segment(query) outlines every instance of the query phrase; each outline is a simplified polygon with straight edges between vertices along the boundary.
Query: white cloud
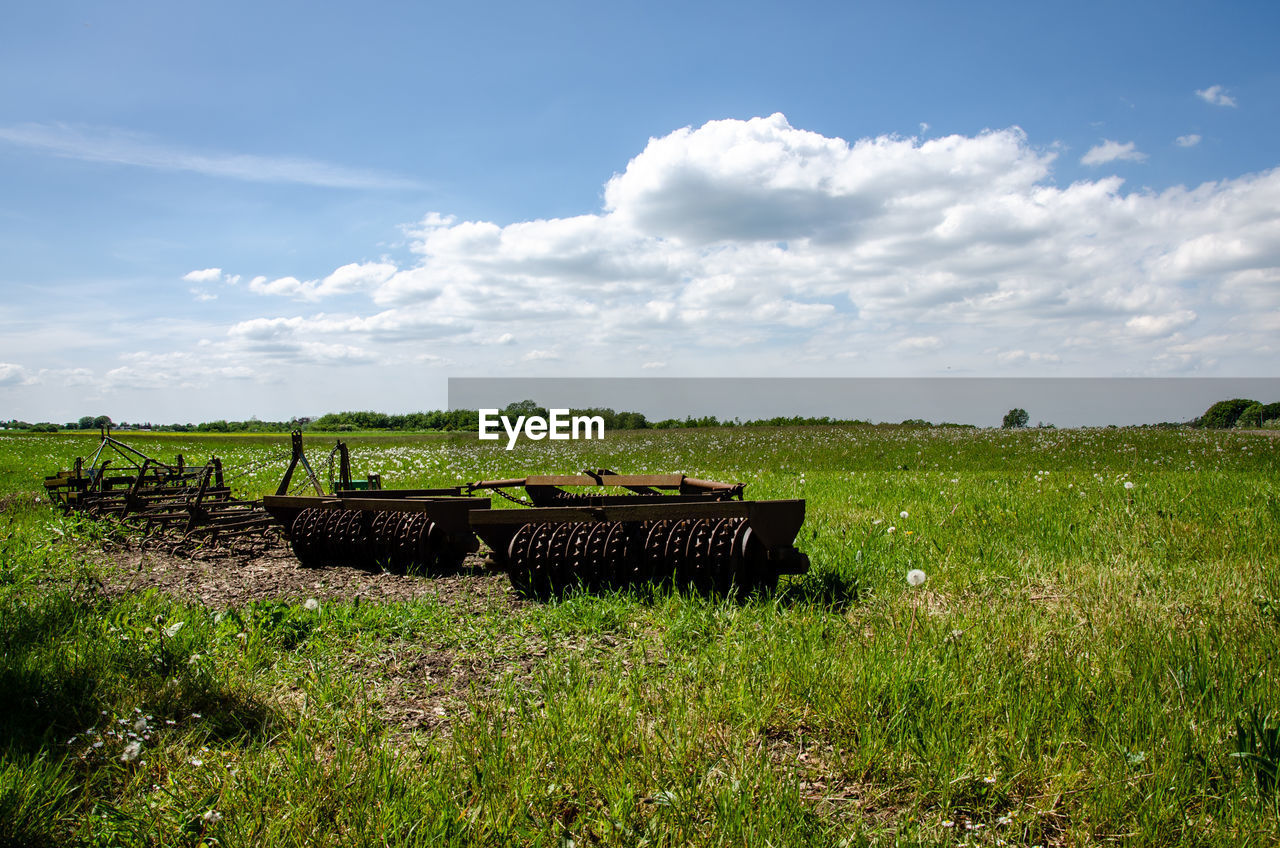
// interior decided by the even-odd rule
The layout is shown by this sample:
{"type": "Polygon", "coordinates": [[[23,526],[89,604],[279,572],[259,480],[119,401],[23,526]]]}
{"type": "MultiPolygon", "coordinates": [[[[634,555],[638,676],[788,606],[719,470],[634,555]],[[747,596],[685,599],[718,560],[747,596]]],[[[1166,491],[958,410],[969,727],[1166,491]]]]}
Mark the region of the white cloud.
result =
{"type": "Polygon", "coordinates": [[[1134,142],[1121,143],[1111,140],[1105,140],[1100,144],[1093,147],[1080,159],[1082,164],[1093,166],[1104,164],[1119,160],[1142,162],[1148,158],[1146,154],[1137,150],[1134,142]]]}
{"type": "Polygon", "coordinates": [[[896,352],[911,354],[925,353],[940,350],[943,346],[942,340],[936,336],[911,336],[903,339],[891,345],[891,349],[896,352]]]}
{"type": "Polygon", "coordinates": [[[366,289],[376,289],[397,273],[396,266],[386,263],[348,263],[321,280],[301,281],[291,276],[270,280],[262,276],[254,277],[249,284],[249,289],[258,294],[283,296],[312,301],[332,296],[350,294],[366,289]]]}
{"type": "Polygon", "coordinates": [[[1010,365],[1030,363],[1058,363],[1061,359],[1059,355],[1052,353],[1047,353],[1036,351],[1028,351],[1020,349],[997,352],[996,361],[1002,365],[1010,365]]]}
{"type": "Polygon", "coordinates": [[[1195,94],[1208,103],[1220,106],[1233,107],[1237,106],[1236,100],[1231,96],[1227,94],[1225,88],[1220,85],[1214,85],[1205,89],[1196,91],[1195,94]]]}
{"type": "Polygon", "coordinates": [[[1202,138],[1199,134],[1190,134],[1179,136],[1175,139],[1175,144],[1181,147],[1187,148],[1196,146],[1201,142],[1202,138]]]}
{"type": "Polygon", "coordinates": [[[194,283],[207,283],[219,281],[222,277],[222,268],[208,268],[201,270],[194,270],[185,274],[182,278],[184,281],[194,283]]]}
{"type": "MultiPolygon", "coordinates": [[[[228,307],[262,308],[240,292],[288,297],[306,304],[341,303],[342,311],[305,310],[237,321],[203,353],[216,368],[249,367],[271,374],[291,365],[376,363],[404,368],[463,362],[476,372],[562,373],[568,368],[625,375],[660,366],[678,374],[847,374],[851,362],[864,374],[934,373],[944,365],[965,371],[1047,369],[1063,374],[1168,373],[1227,366],[1275,370],[1256,340],[1273,333],[1280,299],[1280,170],[1163,191],[1125,191],[1121,178],[1107,174],[1061,186],[1051,181],[1054,150],[1038,148],[1017,128],[925,140],[885,136],[851,142],[793,128],[780,114],[746,121],[714,121],[654,139],[606,183],[604,207],[592,214],[512,222],[464,221],[434,211],[405,229],[414,258],[406,262],[351,262],[317,279],[255,277],[243,289],[221,290],[228,307]],[[1228,346],[1197,347],[1199,339],[1231,338],[1228,346]]],[[[1105,142],[1097,163],[1141,156],[1130,143],[1105,142]]]]}
{"type": "Polygon", "coordinates": [[[37,378],[33,376],[22,366],[14,363],[0,362],[0,387],[24,385],[30,385],[37,382],[37,378]]]}
{"type": "Polygon", "coordinates": [[[412,180],[371,170],[357,169],[300,157],[197,151],[163,143],[144,135],[114,128],[75,126],[60,123],[44,124],[29,123],[0,128],[0,140],[57,156],[87,161],[135,166],[167,171],[188,171],[208,176],[260,182],[289,183],[338,188],[367,189],[396,189],[418,187],[412,180]]]}
{"type": "Polygon", "coordinates": [[[1165,336],[1193,322],[1196,318],[1196,314],[1188,309],[1160,315],[1151,315],[1147,314],[1135,316],[1126,322],[1126,326],[1137,335],[1144,336],[1165,336]]]}

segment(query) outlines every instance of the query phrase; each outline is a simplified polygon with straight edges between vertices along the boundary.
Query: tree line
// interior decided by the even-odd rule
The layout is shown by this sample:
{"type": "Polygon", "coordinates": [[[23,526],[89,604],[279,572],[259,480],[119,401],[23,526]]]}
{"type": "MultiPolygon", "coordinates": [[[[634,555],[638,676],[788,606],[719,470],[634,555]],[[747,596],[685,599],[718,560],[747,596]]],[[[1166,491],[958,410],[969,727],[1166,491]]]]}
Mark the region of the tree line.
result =
{"type": "MultiPolygon", "coordinates": [[[[478,410],[437,410],[412,413],[392,414],[373,411],[348,411],[324,414],[318,417],[295,417],[288,420],[271,421],[254,418],[242,421],[220,419],[201,423],[114,422],[109,416],[83,416],[77,421],[59,425],[47,422],[32,424],[18,420],[0,421],[0,429],[46,432],[113,429],[159,432],[228,433],[275,433],[296,430],[324,432],[386,431],[391,432],[445,432],[478,430],[479,419],[478,410]]],[[[827,417],[785,416],[745,420],[706,416],[649,420],[643,413],[600,407],[570,409],[570,415],[600,416],[607,430],[632,430],[753,426],[762,427],[841,425],[874,426],[869,420],[827,417]]],[[[509,404],[499,412],[510,417],[535,415],[547,417],[550,411],[530,399],[509,404]]],[[[945,422],[937,424],[921,419],[907,419],[894,427],[973,427],[945,422]]]]}
{"type": "MultiPolygon", "coordinates": [[[[30,423],[14,419],[0,422],[0,429],[45,432],[112,429],[165,432],[222,433],[276,433],[296,430],[325,432],[385,431],[392,432],[475,432],[478,428],[478,410],[437,410],[393,415],[374,411],[348,411],[274,421],[252,418],[240,421],[221,419],[198,423],[115,422],[107,415],[88,416],[60,425],[49,422],[30,423]]],[[[680,428],[821,426],[828,425],[877,426],[866,420],[827,417],[785,416],[748,420],[719,418],[711,416],[660,419],[651,421],[642,413],[595,407],[569,410],[571,415],[601,416],[607,430],[659,430],[680,428]]],[[[1214,429],[1280,427],[1280,402],[1264,404],[1254,400],[1238,398],[1216,402],[1199,418],[1180,424],[1153,425],[1167,427],[1187,426],[1214,429]]],[[[528,399],[503,407],[502,415],[549,416],[549,410],[528,399]]],[[[1022,408],[1014,408],[1003,417],[1002,428],[1019,429],[1028,426],[1030,416],[1022,408]]],[[[886,426],[928,428],[970,428],[974,427],[946,422],[936,424],[922,419],[909,419],[886,426]]]]}
{"type": "Polygon", "coordinates": [[[1236,398],[1215,403],[1195,422],[1195,426],[1216,429],[1243,428],[1280,427],[1280,402],[1265,404],[1249,399],[1236,398]]]}

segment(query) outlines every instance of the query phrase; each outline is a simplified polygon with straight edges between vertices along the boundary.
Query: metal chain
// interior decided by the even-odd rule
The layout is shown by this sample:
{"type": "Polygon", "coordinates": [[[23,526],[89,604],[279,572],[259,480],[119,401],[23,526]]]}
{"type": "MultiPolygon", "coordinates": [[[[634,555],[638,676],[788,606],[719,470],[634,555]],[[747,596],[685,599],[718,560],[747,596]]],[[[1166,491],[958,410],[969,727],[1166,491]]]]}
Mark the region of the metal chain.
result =
{"type": "Polygon", "coordinates": [[[534,505],[531,501],[511,495],[500,488],[494,488],[490,490],[505,499],[514,503],[529,507],[533,507],[534,505]]]}

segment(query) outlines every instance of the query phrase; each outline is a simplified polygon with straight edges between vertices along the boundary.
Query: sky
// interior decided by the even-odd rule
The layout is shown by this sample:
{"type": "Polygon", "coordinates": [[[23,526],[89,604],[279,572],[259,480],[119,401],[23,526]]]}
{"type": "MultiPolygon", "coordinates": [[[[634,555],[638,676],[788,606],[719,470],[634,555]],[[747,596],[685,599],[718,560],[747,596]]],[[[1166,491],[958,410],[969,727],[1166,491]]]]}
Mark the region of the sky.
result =
{"type": "Polygon", "coordinates": [[[1274,377],[1280,360],[1280,8],[1276,3],[394,3],[90,3],[4,4],[0,26],[0,419],[65,422],[90,413],[127,421],[273,420],[355,408],[401,412],[444,407],[448,377],[1274,377]]]}

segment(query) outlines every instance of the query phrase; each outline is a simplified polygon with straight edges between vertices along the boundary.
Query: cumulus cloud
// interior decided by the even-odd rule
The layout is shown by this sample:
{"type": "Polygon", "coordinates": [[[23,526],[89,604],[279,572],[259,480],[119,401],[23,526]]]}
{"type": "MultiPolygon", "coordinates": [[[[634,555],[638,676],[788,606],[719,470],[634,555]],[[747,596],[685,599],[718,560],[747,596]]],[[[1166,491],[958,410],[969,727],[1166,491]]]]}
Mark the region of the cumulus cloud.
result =
{"type": "Polygon", "coordinates": [[[1125,326],[1138,335],[1145,336],[1164,336],[1193,322],[1197,315],[1191,310],[1181,310],[1176,312],[1158,315],[1139,315],[1129,319],[1125,326]]]}
{"type": "Polygon", "coordinates": [[[1232,107],[1238,106],[1233,96],[1228,95],[1225,88],[1220,85],[1213,85],[1208,88],[1196,91],[1195,94],[1208,103],[1219,106],[1232,107]]]}
{"type": "Polygon", "coordinates": [[[22,366],[14,363],[0,362],[0,386],[13,386],[31,384],[37,380],[22,366]]]}
{"type": "Polygon", "coordinates": [[[905,353],[924,353],[938,350],[944,346],[942,340],[936,336],[911,336],[894,343],[890,348],[896,352],[905,353]]]}
{"type": "MultiPolygon", "coordinates": [[[[346,364],[467,362],[472,367],[561,374],[568,368],[623,374],[655,368],[706,373],[838,373],[853,360],[868,373],[955,364],[957,368],[1052,369],[1053,373],[1176,373],[1208,367],[1258,347],[1241,341],[1265,333],[1280,304],[1280,170],[1163,191],[1126,191],[1123,180],[1110,174],[1063,185],[1052,182],[1055,147],[1037,147],[1018,127],[927,139],[886,136],[847,141],[792,127],[782,115],[713,122],[654,138],[605,184],[603,208],[576,216],[501,224],[431,212],[405,229],[412,259],[351,262],[320,278],[257,276],[235,294],[250,305],[242,291],[297,301],[287,313],[238,321],[212,343],[228,355],[220,367],[255,361],[346,364]]],[[[1091,164],[1142,159],[1134,144],[1105,141],[1084,157],[1091,164]]]]}
{"type": "Polygon", "coordinates": [[[367,262],[346,264],[322,279],[303,281],[291,276],[270,280],[263,276],[254,277],[249,283],[249,290],[257,294],[283,296],[303,300],[318,300],[331,296],[349,294],[368,289],[375,289],[390,279],[397,271],[396,266],[386,263],[367,262]]]}
{"type": "Polygon", "coordinates": [[[1175,144],[1181,147],[1187,148],[1196,146],[1201,142],[1202,138],[1199,134],[1190,134],[1179,136],[1175,139],[1175,144]]]}
{"type": "Polygon", "coordinates": [[[218,283],[234,286],[240,281],[239,275],[224,274],[221,268],[213,267],[189,272],[182,277],[183,281],[196,284],[188,289],[194,299],[199,302],[206,302],[218,299],[218,294],[211,289],[212,284],[218,283]]]}
{"type": "Polygon", "coordinates": [[[1137,150],[1134,142],[1121,143],[1111,140],[1105,140],[1100,144],[1092,147],[1080,160],[1083,165],[1096,166],[1120,160],[1142,162],[1148,158],[1146,154],[1137,150]]]}

